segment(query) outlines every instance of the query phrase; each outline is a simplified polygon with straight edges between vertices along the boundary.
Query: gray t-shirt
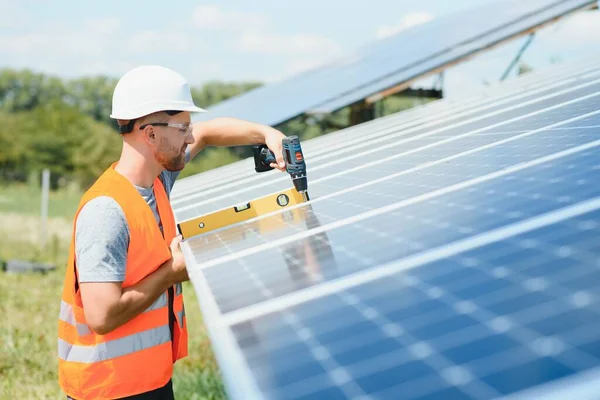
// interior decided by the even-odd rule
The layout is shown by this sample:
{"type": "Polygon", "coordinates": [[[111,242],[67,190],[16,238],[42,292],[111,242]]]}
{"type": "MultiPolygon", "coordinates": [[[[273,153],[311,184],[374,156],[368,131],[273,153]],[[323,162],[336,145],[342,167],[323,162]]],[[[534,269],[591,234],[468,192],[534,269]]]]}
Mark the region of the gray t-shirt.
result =
{"type": "MultiPolygon", "coordinates": [[[[85,204],[78,216],[75,229],[76,240],[75,244],[76,261],[78,272],[79,282],[124,282],[125,275],[127,254],[129,242],[129,228],[122,209],[114,199],[106,196],[99,196],[85,204]]],[[[157,223],[162,231],[162,226],[156,204],[153,188],[145,188],[135,187],[153,211],[157,223]]],[[[179,172],[163,171],[159,176],[169,196],[179,172]]],[[[189,150],[186,154],[186,162],[189,162],[189,150]]]]}

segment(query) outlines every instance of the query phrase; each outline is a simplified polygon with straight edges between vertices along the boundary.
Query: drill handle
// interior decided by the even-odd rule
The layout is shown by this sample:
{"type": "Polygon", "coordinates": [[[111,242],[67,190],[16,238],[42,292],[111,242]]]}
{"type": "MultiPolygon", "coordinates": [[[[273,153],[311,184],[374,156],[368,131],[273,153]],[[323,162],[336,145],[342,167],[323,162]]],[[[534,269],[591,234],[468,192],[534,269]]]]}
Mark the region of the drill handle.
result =
{"type": "Polygon", "coordinates": [[[256,145],[252,146],[255,164],[255,172],[263,172],[268,171],[274,169],[269,165],[272,163],[276,163],[276,158],[274,154],[266,145],[262,144],[263,145],[256,145]]]}

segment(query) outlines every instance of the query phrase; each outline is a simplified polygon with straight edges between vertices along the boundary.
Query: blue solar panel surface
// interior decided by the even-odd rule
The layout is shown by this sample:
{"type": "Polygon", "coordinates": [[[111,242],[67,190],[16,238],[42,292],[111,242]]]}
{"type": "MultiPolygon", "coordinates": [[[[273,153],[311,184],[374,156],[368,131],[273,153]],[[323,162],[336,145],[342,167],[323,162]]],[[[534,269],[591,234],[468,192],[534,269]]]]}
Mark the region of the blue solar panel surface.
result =
{"type": "MultiPolygon", "coordinates": [[[[446,103],[444,115],[435,103],[381,122],[377,121],[350,129],[356,139],[341,143],[342,155],[335,162],[324,156],[326,167],[309,163],[311,148],[326,154],[323,149],[305,145],[311,202],[270,216],[187,239],[182,246],[230,398],[299,399],[427,399],[558,398],[594,398],[600,391],[600,301],[600,185],[600,63],[591,63],[553,77],[551,73],[523,78],[488,91],[481,99],[482,109],[471,103],[446,103]],[[402,124],[413,115],[417,123],[402,124]],[[417,122],[431,120],[430,127],[417,122]]],[[[213,187],[213,200],[196,198],[191,188],[177,200],[176,215],[192,217],[232,201],[253,199],[290,185],[289,178],[273,175],[256,180],[261,187],[249,190],[241,186],[213,187]]]]}
{"type": "Polygon", "coordinates": [[[221,116],[231,116],[251,120],[269,125],[277,125],[311,110],[319,109],[330,112],[351,104],[379,91],[416,78],[447,64],[463,58],[505,39],[570,12],[594,4],[593,0],[532,0],[525,2],[518,0],[510,0],[485,5],[480,8],[430,22],[369,45],[339,60],[283,81],[267,85],[210,107],[207,113],[197,116],[200,120],[221,116]]]}
{"type": "MultiPolygon", "coordinates": [[[[444,156],[444,150],[454,153],[457,148],[476,146],[485,141],[491,142],[512,134],[532,129],[537,129],[556,121],[560,121],[573,110],[575,116],[593,110],[595,106],[594,100],[578,107],[582,98],[589,95],[596,97],[600,86],[600,74],[597,79],[580,82],[575,85],[571,82],[546,91],[539,92],[537,97],[526,96],[506,104],[506,109],[492,108],[483,112],[477,109],[460,117],[442,122],[436,122],[430,127],[417,127],[390,133],[374,143],[370,141],[363,143],[361,147],[352,151],[346,151],[342,148],[327,156],[322,166],[316,162],[309,172],[312,193],[318,197],[331,191],[327,181],[335,181],[337,185],[352,185],[352,169],[362,166],[366,160],[377,165],[363,171],[357,179],[369,179],[373,176],[379,176],[384,169],[393,170],[396,166],[395,161],[404,162],[406,154],[425,145],[433,145],[434,149],[427,153],[416,153],[413,157],[419,157],[422,162],[433,161],[444,156]]],[[[202,193],[179,202],[175,212],[178,218],[185,220],[221,208],[222,204],[233,205],[244,202],[248,199],[261,197],[265,193],[270,193],[282,190],[288,187],[289,179],[286,175],[256,185],[238,186],[235,191],[228,187],[213,191],[202,200],[202,193]]],[[[307,156],[307,163],[313,161],[307,156]]]]}
{"type": "Polygon", "coordinates": [[[430,263],[349,288],[343,291],[290,308],[236,324],[232,328],[245,356],[251,364],[259,385],[270,398],[356,398],[369,394],[373,398],[480,399],[497,397],[598,366],[600,353],[598,341],[600,308],[595,300],[600,276],[597,255],[600,251],[599,210],[589,213],[430,263]]]}
{"type": "MultiPolygon", "coordinates": [[[[322,277],[319,281],[334,279],[453,241],[499,227],[518,218],[525,218],[550,211],[555,207],[587,199],[590,194],[597,195],[600,189],[591,187],[591,178],[599,177],[600,171],[590,170],[600,161],[600,152],[589,150],[584,157],[580,152],[551,162],[531,166],[527,169],[479,183],[462,190],[454,191],[366,219],[353,225],[328,230],[327,234],[336,256],[323,265],[322,277]]],[[[466,184],[519,163],[534,162],[542,157],[549,157],[558,152],[569,142],[572,147],[583,146],[600,138],[589,129],[581,128],[580,133],[551,132],[523,141],[520,155],[511,155],[520,148],[513,144],[485,155],[473,154],[450,166],[444,163],[419,174],[423,181],[416,183],[413,177],[405,175],[400,179],[369,187],[368,191],[347,196],[337,196],[312,205],[310,211],[321,224],[346,218],[456,185],[466,184]],[[531,145],[561,134],[565,136],[552,146],[544,146],[538,151],[531,145]],[[490,157],[502,158],[503,162],[489,164],[490,157]]],[[[254,234],[237,243],[228,239],[226,233],[217,235],[228,244],[228,252],[251,250],[253,254],[217,266],[206,268],[203,272],[219,305],[224,303],[237,305],[220,307],[224,313],[262,301],[265,297],[250,277],[269,289],[272,298],[294,292],[300,284],[280,265],[285,263],[285,253],[281,253],[282,245],[273,248],[269,244],[280,236],[287,237],[285,245],[300,249],[307,239],[290,240],[298,231],[294,225],[273,235],[254,234]],[[263,259],[272,260],[265,266],[263,259]],[[263,243],[266,248],[255,248],[263,243]]],[[[204,253],[201,245],[195,252],[197,265],[214,256],[210,251],[204,253]]],[[[600,110],[597,117],[584,122],[600,124],[600,110]]]]}

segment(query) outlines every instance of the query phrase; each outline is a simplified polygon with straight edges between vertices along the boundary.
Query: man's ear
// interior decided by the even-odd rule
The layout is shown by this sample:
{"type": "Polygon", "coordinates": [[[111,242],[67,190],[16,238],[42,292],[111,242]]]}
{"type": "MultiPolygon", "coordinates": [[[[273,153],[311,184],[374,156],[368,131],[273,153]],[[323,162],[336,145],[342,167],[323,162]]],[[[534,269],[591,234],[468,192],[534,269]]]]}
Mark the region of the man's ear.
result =
{"type": "Polygon", "coordinates": [[[157,140],[156,135],[154,131],[154,129],[150,124],[143,129],[143,133],[145,140],[149,143],[153,145],[156,144],[157,140]]]}

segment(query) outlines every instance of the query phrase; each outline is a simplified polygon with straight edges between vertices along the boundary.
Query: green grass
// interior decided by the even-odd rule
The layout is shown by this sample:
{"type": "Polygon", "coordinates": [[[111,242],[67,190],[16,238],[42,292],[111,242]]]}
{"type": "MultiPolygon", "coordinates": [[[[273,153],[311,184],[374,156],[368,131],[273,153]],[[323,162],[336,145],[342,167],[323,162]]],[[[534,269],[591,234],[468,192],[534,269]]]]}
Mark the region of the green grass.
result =
{"type": "MultiPolygon", "coordinates": [[[[48,262],[58,266],[56,270],[44,275],[0,273],[0,384],[0,398],[39,399],[64,399],[57,382],[57,362],[56,347],[58,314],[71,228],[71,218],[78,204],[79,194],[61,192],[51,195],[51,217],[48,226],[52,236],[44,252],[35,246],[40,221],[35,190],[20,186],[1,191],[0,214],[0,259],[20,258],[48,262]]],[[[226,399],[222,382],[202,320],[197,298],[191,284],[186,282],[184,292],[190,342],[188,357],[176,363],[173,377],[176,399],[226,399]]]]}
{"type": "MultiPolygon", "coordinates": [[[[0,187],[0,213],[15,213],[24,215],[37,216],[41,216],[41,199],[42,195],[39,187],[34,187],[24,184],[2,184],[0,187]]],[[[80,199],[81,192],[75,189],[67,190],[50,191],[49,197],[48,212],[48,217],[68,218],[72,218],[80,199]]]]}

